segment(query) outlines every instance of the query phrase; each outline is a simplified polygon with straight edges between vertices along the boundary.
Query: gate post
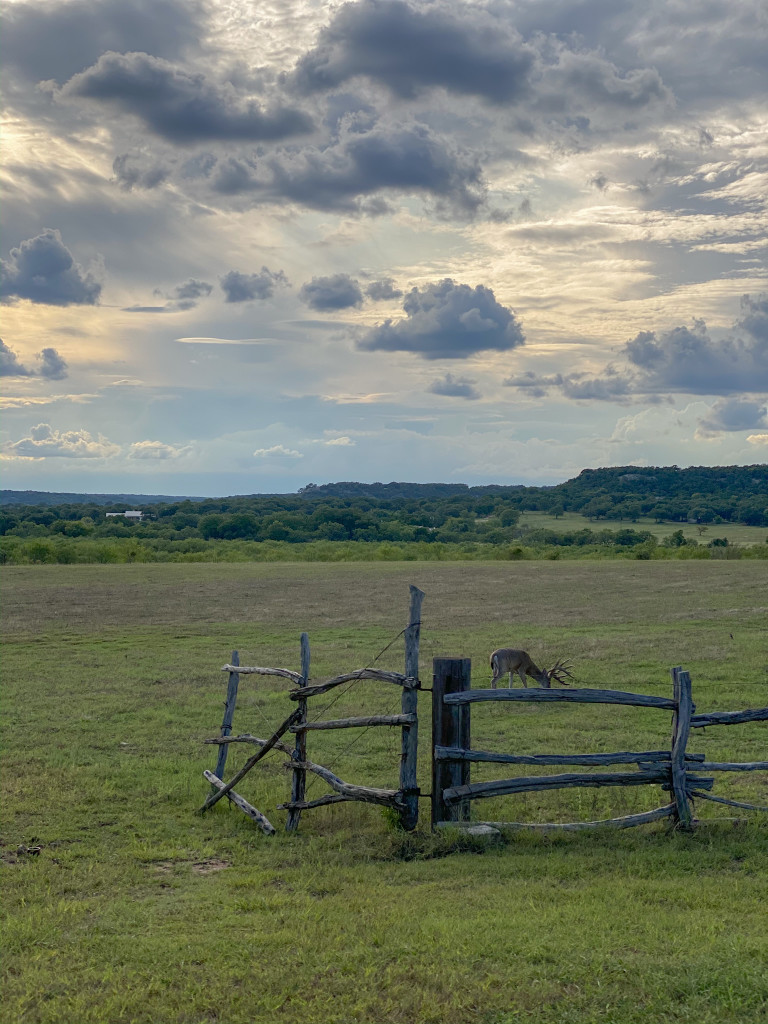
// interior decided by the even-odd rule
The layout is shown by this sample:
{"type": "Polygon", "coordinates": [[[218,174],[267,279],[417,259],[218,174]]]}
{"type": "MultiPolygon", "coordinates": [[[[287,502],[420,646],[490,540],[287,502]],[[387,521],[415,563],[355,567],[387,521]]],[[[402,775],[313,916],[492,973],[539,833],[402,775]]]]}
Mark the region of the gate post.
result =
{"type": "MultiPolygon", "coordinates": [[[[402,729],[401,759],[400,772],[400,789],[403,795],[404,809],[400,814],[400,825],[406,831],[413,831],[418,824],[420,791],[417,783],[418,719],[402,729]]],[[[419,679],[419,650],[422,601],[425,595],[419,588],[410,584],[409,624],[405,631],[405,675],[419,679]]],[[[418,710],[418,690],[403,688],[401,706],[402,713],[416,715],[418,710]]]]}
{"type": "Polygon", "coordinates": [[[673,696],[677,704],[673,717],[671,761],[671,786],[675,804],[674,817],[679,827],[688,831],[694,826],[690,800],[687,791],[685,754],[694,706],[692,701],[691,682],[690,674],[679,667],[671,669],[673,684],[673,696]]]}
{"type": "Polygon", "coordinates": [[[467,658],[433,658],[432,724],[432,827],[442,821],[468,821],[470,816],[470,805],[468,800],[447,807],[443,799],[443,789],[470,784],[470,762],[465,760],[448,761],[435,759],[435,747],[458,747],[468,751],[470,747],[470,705],[445,705],[443,698],[446,694],[468,690],[471,686],[471,660],[467,658]]]}

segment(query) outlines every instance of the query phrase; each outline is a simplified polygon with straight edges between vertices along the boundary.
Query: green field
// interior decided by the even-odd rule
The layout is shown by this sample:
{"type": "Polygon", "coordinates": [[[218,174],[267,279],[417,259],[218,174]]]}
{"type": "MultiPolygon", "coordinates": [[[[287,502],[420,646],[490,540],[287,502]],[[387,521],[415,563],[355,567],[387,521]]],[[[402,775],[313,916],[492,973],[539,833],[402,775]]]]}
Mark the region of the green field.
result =
{"type": "MultiPolygon", "coordinates": [[[[407,623],[408,582],[424,589],[421,677],[428,686],[433,655],[472,657],[474,687],[486,684],[488,652],[501,645],[526,647],[540,665],[568,656],[578,683],[670,695],[669,667],[689,669],[698,711],[759,707],[768,703],[768,571],[763,561],[602,561],[595,562],[150,564],[6,566],[3,570],[3,774],[4,1024],[27,1022],[125,1024],[424,1022],[495,1024],[523,1022],[752,1024],[768,1017],[766,889],[768,881],[768,817],[697,802],[698,828],[689,836],[656,824],[615,834],[518,835],[494,842],[430,834],[427,799],[417,834],[403,835],[376,806],[341,804],[307,812],[296,836],[282,832],[291,778],[279,753],[269,757],[237,788],[280,829],[270,840],[224,800],[203,817],[195,814],[208,790],[201,772],[215,765],[216,749],[201,742],[218,732],[227,682],[221,668],[236,647],[243,663],[299,668],[299,633],[310,632],[313,680],[369,665],[407,623]]],[[[472,714],[473,745],[524,753],[666,748],[670,714],[651,709],[488,704],[472,714]]],[[[593,819],[655,807],[669,798],[654,787],[560,791],[476,802],[476,817],[539,821],[593,819]]],[[[348,781],[396,787],[401,738],[395,729],[309,734],[309,756],[348,781]]],[[[243,675],[234,731],[266,736],[293,708],[282,681],[243,675]]],[[[766,759],[766,723],[698,730],[688,747],[720,761],[766,759]]],[[[365,682],[316,700],[330,717],[396,711],[400,694],[388,685],[365,682]]],[[[768,805],[765,773],[718,775],[715,794],[768,805]]],[[[429,694],[422,694],[420,784],[429,790],[429,694]]],[[[375,662],[381,667],[402,670],[402,639],[375,662]]],[[[229,770],[244,762],[252,747],[231,751],[229,770]]],[[[310,799],[327,791],[319,779],[310,785],[310,799]]]]}
{"type": "Polygon", "coordinates": [[[699,544],[706,545],[716,538],[727,538],[729,545],[743,545],[764,544],[768,539],[768,531],[765,527],[749,526],[737,523],[709,524],[703,527],[694,523],[658,522],[651,518],[639,518],[633,521],[601,520],[597,521],[576,513],[565,512],[557,517],[543,512],[527,511],[522,513],[518,525],[524,527],[549,529],[562,533],[587,529],[597,531],[606,529],[615,530],[630,528],[637,531],[647,531],[653,534],[659,542],[681,528],[686,540],[696,540],[699,544]]]}

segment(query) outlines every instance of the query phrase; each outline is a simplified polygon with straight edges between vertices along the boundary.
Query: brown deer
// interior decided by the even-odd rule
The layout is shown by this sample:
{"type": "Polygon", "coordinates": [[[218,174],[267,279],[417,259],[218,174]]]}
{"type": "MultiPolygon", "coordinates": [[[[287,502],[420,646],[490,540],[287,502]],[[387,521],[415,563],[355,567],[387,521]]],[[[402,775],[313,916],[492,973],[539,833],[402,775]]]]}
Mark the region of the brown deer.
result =
{"type": "Polygon", "coordinates": [[[509,674],[509,687],[513,686],[513,676],[516,671],[520,676],[524,687],[527,687],[526,676],[534,678],[540,687],[550,688],[553,680],[559,685],[564,686],[568,685],[565,677],[573,678],[568,665],[559,659],[551,670],[542,670],[537,667],[527,652],[517,649],[502,648],[494,651],[490,656],[490,666],[493,672],[492,687],[496,688],[499,681],[505,674],[509,674]]]}

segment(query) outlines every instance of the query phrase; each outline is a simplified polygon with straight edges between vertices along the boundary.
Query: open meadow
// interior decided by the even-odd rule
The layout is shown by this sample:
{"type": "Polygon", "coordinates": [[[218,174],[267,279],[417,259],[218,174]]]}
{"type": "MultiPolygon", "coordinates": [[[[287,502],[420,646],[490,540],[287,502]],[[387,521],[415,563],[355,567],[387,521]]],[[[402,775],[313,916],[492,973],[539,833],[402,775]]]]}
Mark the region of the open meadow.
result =
{"type": "MultiPolygon", "coordinates": [[[[768,569],[764,561],[600,561],[20,565],[3,567],[3,896],[5,907],[3,1024],[198,1024],[390,1022],[620,1024],[756,1024],[768,1018],[768,816],[697,802],[695,833],[670,832],[664,822],[619,832],[510,836],[491,841],[429,831],[429,799],[422,800],[420,829],[406,835],[375,805],[339,804],[304,812],[297,835],[284,833],[285,813],[274,809],[291,794],[284,754],[272,752],[237,788],[279,828],[271,839],[224,799],[202,817],[195,813],[209,791],[201,772],[214,767],[218,749],[201,741],[219,733],[228,676],[220,670],[237,648],[242,664],[299,668],[299,634],[310,633],[313,681],[373,664],[402,672],[409,582],[422,588],[421,679],[429,687],[433,655],[471,657],[474,688],[489,684],[488,653],[498,646],[524,647],[545,667],[563,656],[572,662],[576,684],[671,696],[670,667],[680,664],[691,673],[697,711],[732,710],[768,705],[768,569]]],[[[495,704],[472,707],[473,746],[519,753],[666,748],[671,716],[652,708],[495,704]]],[[[475,802],[475,818],[539,821],[589,820],[646,810],[668,801],[658,787],[544,792],[475,802]]],[[[309,756],[347,781],[397,787],[399,729],[310,733],[309,756]]],[[[233,731],[266,737],[291,711],[287,680],[243,675],[233,731]]],[[[763,760],[768,756],[768,722],[696,731],[687,748],[719,761],[763,760]]],[[[317,699],[334,717],[399,711],[400,690],[367,680],[317,699]]],[[[715,794],[767,806],[768,776],[757,772],[716,777],[715,794]]],[[[429,793],[430,694],[420,694],[420,787],[429,793]]],[[[473,765],[472,780],[512,775],[508,766],[473,765]]],[[[254,749],[231,746],[228,776],[254,749]]],[[[310,799],[327,791],[320,779],[309,779],[310,799]]]]}

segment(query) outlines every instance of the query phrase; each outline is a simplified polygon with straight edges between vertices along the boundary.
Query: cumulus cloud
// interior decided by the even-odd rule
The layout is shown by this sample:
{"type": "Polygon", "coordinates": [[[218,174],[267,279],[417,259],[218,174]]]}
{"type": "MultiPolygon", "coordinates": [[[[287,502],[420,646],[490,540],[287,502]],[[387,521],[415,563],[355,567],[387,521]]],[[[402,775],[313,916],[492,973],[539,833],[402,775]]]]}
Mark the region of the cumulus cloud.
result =
{"type": "Polygon", "coordinates": [[[64,245],[59,230],[44,229],[41,234],[23,242],[16,248],[11,249],[9,261],[0,259],[0,298],[11,301],[21,298],[35,303],[62,306],[77,304],[94,305],[98,302],[102,287],[91,271],[85,271],[74,259],[70,250],[64,245]]]}
{"type": "Polygon", "coordinates": [[[258,449],[253,452],[253,456],[257,458],[266,458],[270,459],[277,458],[287,458],[294,459],[303,458],[303,454],[296,450],[288,448],[280,443],[269,448],[258,449]]]}
{"type": "Polygon", "coordinates": [[[32,371],[19,362],[17,354],[10,348],[6,345],[4,341],[0,340],[0,376],[17,377],[28,377],[34,375],[32,371]]]}
{"type": "Polygon", "coordinates": [[[395,287],[394,280],[389,277],[373,281],[366,287],[366,296],[373,301],[383,301],[396,299],[402,297],[403,292],[395,287]]]}
{"type": "Polygon", "coordinates": [[[582,109],[591,114],[601,107],[613,108],[626,112],[671,101],[671,94],[665,86],[659,73],[655,68],[639,68],[623,72],[613,63],[600,54],[575,51],[563,45],[559,51],[557,62],[547,72],[543,92],[551,91],[562,105],[564,100],[570,109],[582,109]]]}
{"type": "Polygon", "coordinates": [[[221,286],[225,294],[225,302],[230,303],[236,303],[255,300],[264,300],[273,296],[275,285],[287,285],[288,281],[282,270],[273,273],[264,265],[259,273],[247,274],[236,271],[230,271],[220,279],[221,286]]]}
{"type": "Polygon", "coordinates": [[[736,432],[768,428],[768,408],[765,400],[731,399],[719,399],[704,417],[700,419],[696,435],[699,439],[717,436],[725,432],[736,432]]]}
{"type": "Polygon", "coordinates": [[[158,441],[145,440],[131,444],[128,454],[128,459],[143,460],[167,460],[179,458],[191,451],[191,446],[174,446],[158,441]]]}
{"type": "Polygon", "coordinates": [[[681,326],[665,332],[642,331],[626,345],[624,351],[632,368],[639,372],[638,387],[650,391],[676,391],[697,394],[728,394],[768,390],[768,295],[746,296],[742,299],[743,316],[729,336],[719,341],[712,338],[704,322],[696,319],[692,327],[681,326]]]}
{"type": "Polygon", "coordinates": [[[44,377],[51,380],[59,380],[67,378],[67,363],[55,349],[51,347],[46,347],[40,352],[39,357],[41,364],[39,371],[40,376],[44,377]]]}
{"type": "Polygon", "coordinates": [[[512,311],[498,303],[492,290],[481,285],[473,287],[446,279],[421,289],[414,287],[406,296],[402,305],[407,317],[396,321],[389,319],[363,334],[358,341],[358,346],[363,350],[410,351],[428,359],[449,358],[465,358],[481,351],[492,350],[506,351],[522,345],[524,341],[523,331],[512,311]]]}
{"type": "Polygon", "coordinates": [[[307,133],[314,127],[308,115],[295,107],[276,106],[265,111],[256,100],[240,96],[230,83],[218,84],[209,81],[204,74],[190,72],[166,60],[141,52],[124,53],[108,52],[101,55],[94,65],[73,76],[56,94],[63,99],[84,99],[108,104],[139,119],[147,129],[175,144],[184,145],[207,141],[240,141],[251,142],[282,139],[307,133]]]}
{"type": "MultiPolygon", "coordinates": [[[[596,377],[577,372],[546,377],[529,372],[507,378],[504,385],[527,389],[539,398],[553,388],[559,388],[565,396],[573,399],[625,401],[641,394],[647,402],[661,402],[671,393],[732,396],[768,391],[768,293],[755,296],[744,295],[741,300],[741,316],[723,339],[712,338],[703,320],[694,320],[692,326],[679,326],[667,331],[641,331],[621,348],[624,365],[609,364],[596,377]]],[[[751,422],[761,406],[759,401],[735,400],[716,404],[710,414],[700,422],[699,437],[731,430],[741,430],[762,426],[762,421],[751,422]]]]}
{"type": "Polygon", "coordinates": [[[355,446],[355,441],[348,436],[344,435],[324,440],[321,443],[326,446],[335,447],[350,447],[355,446]]]}
{"type": "Polygon", "coordinates": [[[112,443],[100,434],[95,438],[86,430],[59,432],[46,423],[40,423],[31,429],[29,436],[18,441],[6,443],[2,449],[6,457],[39,459],[53,457],[76,458],[106,458],[119,454],[120,446],[112,443]]]}
{"type": "Polygon", "coordinates": [[[747,437],[747,442],[756,445],[768,445],[768,433],[761,433],[759,434],[752,434],[747,437]]]}
{"type": "Polygon", "coordinates": [[[309,282],[304,284],[299,293],[300,299],[313,309],[320,312],[332,311],[359,306],[363,301],[363,295],[358,282],[347,274],[340,273],[332,276],[314,278],[309,282]]]}
{"type": "Polygon", "coordinates": [[[17,354],[0,339],[0,376],[9,377],[28,377],[39,376],[52,380],[60,380],[67,377],[67,363],[55,348],[46,347],[37,355],[40,365],[38,370],[31,369],[20,363],[17,354]]]}
{"type": "Polygon", "coordinates": [[[470,400],[480,399],[481,395],[475,386],[475,382],[467,378],[455,377],[448,372],[444,377],[431,383],[427,391],[431,393],[448,397],[457,397],[470,400]]]}
{"type": "Polygon", "coordinates": [[[228,156],[221,160],[210,174],[210,184],[214,191],[229,196],[249,194],[258,202],[296,202],[312,208],[362,211],[374,215],[385,212],[376,193],[390,191],[424,196],[435,200],[437,213],[442,215],[451,211],[469,216],[476,212],[485,200],[484,182],[478,158],[422,123],[380,124],[364,134],[347,131],[327,147],[311,146],[282,150],[267,157],[228,156]]]}
{"type": "Polygon", "coordinates": [[[413,5],[402,0],[359,0],[341,6],[330,24],[320,32],[316,46],[301,58],[292,77],[295,87],[305,93],[330,90],[355,77],[364,77],[382,84],[400,97],[411,98],[426,88],[441,87],[453,93],[480,96],[493,103],[506,103],[521,98],[527,90],[527,81],[534,63],[534,54],[511,25],[508,17],[496,17],[482,8],[463,8],[443,3],[413,5]]]}
{"type": "Polygon", "coordinates": [[[180,310],[187,310],[195,307],[200,299],[209,295],[213,291],[213,286],[207,282],[194,279],[190,279],[182,285],[176,286],[170,298],[174,307],[180,310]]]}

